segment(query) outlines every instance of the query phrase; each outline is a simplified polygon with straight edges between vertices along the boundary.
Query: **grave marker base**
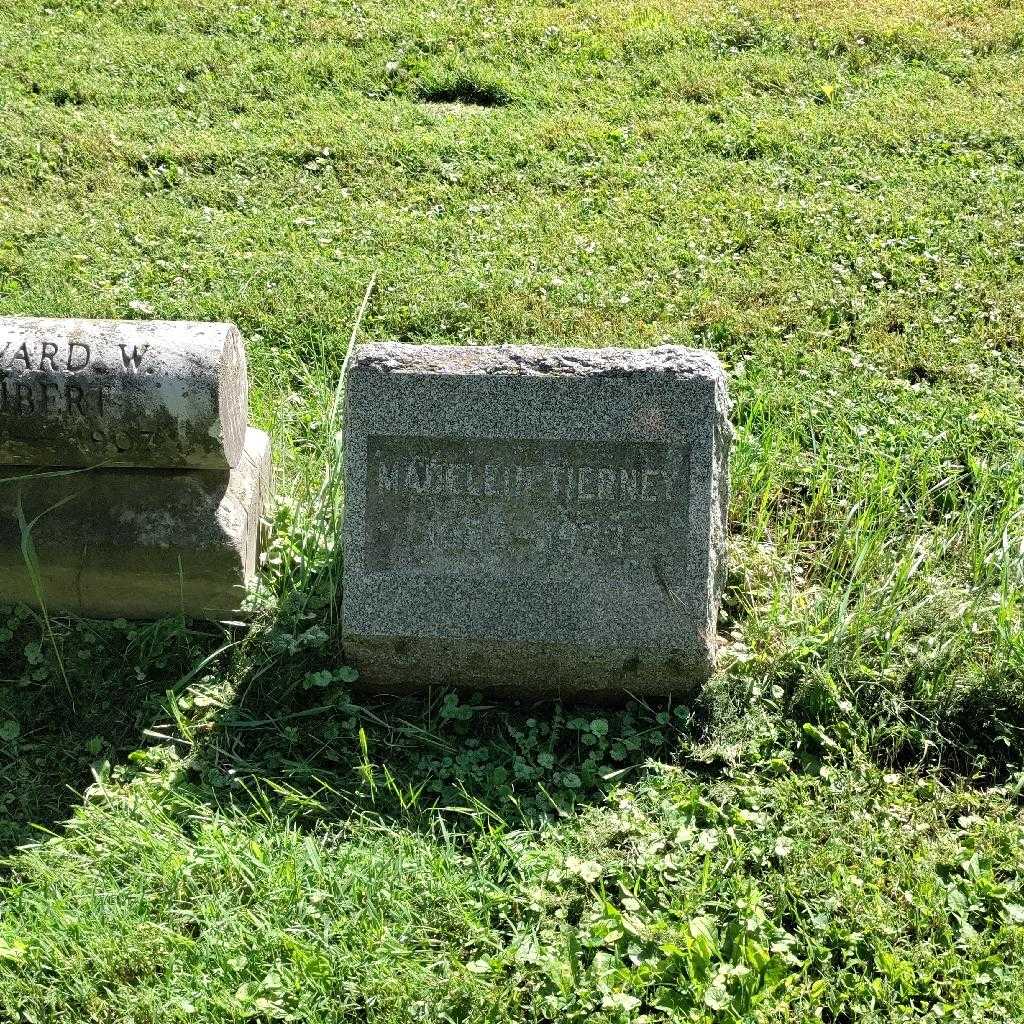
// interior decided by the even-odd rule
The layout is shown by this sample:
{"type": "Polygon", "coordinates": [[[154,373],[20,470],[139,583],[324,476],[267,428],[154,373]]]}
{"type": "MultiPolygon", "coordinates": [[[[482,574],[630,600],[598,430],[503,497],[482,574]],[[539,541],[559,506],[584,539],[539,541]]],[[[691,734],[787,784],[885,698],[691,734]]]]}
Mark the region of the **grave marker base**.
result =
{"type": "Polygon", "coordinates": [[[240,617],[242,600],[255,572],[260,544],[260,519],[271,485],[271,453],[268,435],[249,427],[238,466],[231,471],[122,469],[6,471],[0,474],[0,603],[22,602],[54,612],[70,612],[89,617],[144,619],[180,614],[214,620],[240,617]],[[38,574],[35,582],[27,560],[34,559],[38,574]]]}

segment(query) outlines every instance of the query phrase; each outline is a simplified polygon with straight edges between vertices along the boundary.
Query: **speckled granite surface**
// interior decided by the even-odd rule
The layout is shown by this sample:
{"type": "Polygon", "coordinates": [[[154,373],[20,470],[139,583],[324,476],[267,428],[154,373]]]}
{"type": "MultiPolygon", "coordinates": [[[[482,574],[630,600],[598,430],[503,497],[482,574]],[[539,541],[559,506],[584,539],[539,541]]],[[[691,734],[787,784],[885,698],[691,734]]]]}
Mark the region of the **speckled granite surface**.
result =
{"type": "Polygon", "coordinates": [[[356,351],[347,378],[345,431],[346,491],[343,620],[346,653],[368,685],[398,691],[430,685],[460,685],[536,696],[685,692],[709,677],[715,662],[715,631],[724,570],[730,432],[725,374],[713,354],[679,347],[589,350],[510,346],[491,348],[369,344],[356,351]]]}

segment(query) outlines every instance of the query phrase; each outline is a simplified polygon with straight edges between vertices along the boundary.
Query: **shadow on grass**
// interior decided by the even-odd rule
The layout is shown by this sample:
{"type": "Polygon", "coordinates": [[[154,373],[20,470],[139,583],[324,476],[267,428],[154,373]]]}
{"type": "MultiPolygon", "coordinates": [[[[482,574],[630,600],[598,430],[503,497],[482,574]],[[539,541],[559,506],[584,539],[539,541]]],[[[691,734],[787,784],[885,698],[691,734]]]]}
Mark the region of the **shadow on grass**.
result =
{"type": "Polygon", "coordinates": [[[146,734],[167,717],[168,691],[227,643],[224,630],[215,626],[188,626],[177,618],[148,623],[105,622],[53,617],[48,631],[40,616],[24,607],[0,609],[0,736],[0,857],[67,819],[91,784],[109,773],[111,766],[128,763],[131,753],[155,741],[146,734]]]}
{"type": "Polygon", "coordinates": [[[666,701],[654,705],[631,700],[617,708],[546,701],[491,701],[482,694],[434,690],[416,695],[352,695],[341,685],[314,692],[297,689],[284,697],[264,693],[224,713],[195,758],[196,778],[247,799],[253,787],[272,794],[300,819],[314,822],[366,812],[413,827],[422,815],[425,824],[439,810],[456,815],[486,816],[512,828],[527,825],[600,801],[609,788],[642,774],[652,761],[675,762],[701,729],[701,716],[691,708],[666,701]]]}
{"type": "Polygon", "coordinates": [[[630,702],[621,707],[566,705],[553,701],[491,701],[478,694],[433,691],[409,696],[352,693],[333,621],[335,566],[307,580],[302,602],[289,601],[274,617],[232,637],[223,628],[172,620],[142,624],[55,619],[52,642],[35,613],[16,609],[0,684],[0,766],[6,782],[0,797],[0,857],[68,818],[96,778],[122,780],[183,766],[175,776],[201,800],[222,805],[270,801],[301,825],[341,820],[364,811],[414,827],[421,816],[425,826],[439,808],[456,816],[486,814],[514,826],[572,811],[601,798],[610,787],[639,775],[651,760],[672,761],[704,726],[692,706],[630,702]]]}
{"type": "Polygon", "coordinates": [[[31,612],[10,613],[8,653],[0,658],[0,857],[69,817],[97,776],[122,781],[175,768],[174,778],[205,803],[246,809],[263,802],[307,827],[366,813],[410,827],[434,828],[437,812],[520,828],[600,802],[612,786],[635,781],[653,764],[682,764],[716,778],[728,757],[754,765],[788,752],[795,761],[807,754],[805,721],[893,767],[930,766],[982,784],[1007,775],[1023,760],[1024,720],[1019,701],[1006,700],[993,713],[993,685],[963,692],[929,728],[907,729],[903,714],[865,716],[852,728],[855,715],[805,698],[774,707],[751,701],[751,680],[729,675],[682,703],[629,700],[616,707],[537,701],[492,701],[480,694],[435,691],[409,696],[354,694],[336,629],[338,565],[331,563],[286,592],[275,613],[245,632],[172,620],[143,624],[58,620],[52,641],[31,612]]]}

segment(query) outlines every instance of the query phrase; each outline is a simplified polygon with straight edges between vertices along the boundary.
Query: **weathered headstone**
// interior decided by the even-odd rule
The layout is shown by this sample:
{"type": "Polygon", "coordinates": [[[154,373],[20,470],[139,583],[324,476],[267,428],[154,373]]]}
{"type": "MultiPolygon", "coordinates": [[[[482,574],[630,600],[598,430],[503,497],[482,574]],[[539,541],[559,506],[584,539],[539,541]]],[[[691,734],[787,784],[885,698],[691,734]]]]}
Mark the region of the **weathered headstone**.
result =
{"type": "Polygon", "coordinates": [[[725,374],[713,354],[683,348],[578,350],[529,347],[476,348],[367,343],[355,353],[346,381],[343,633],[346,653],[369,685],[403,690],[437,683],[479,686],[513,693],[601,695],[685,691],[708,677],[715,663],[716,625],[723,581],[730,432],[725,374]]]}
{"type": "Polygon", "coordinates": [[[241,335],[232,324],[183,322],[68,320],[0,317],[0,465],[83,466],[227,469],[237,465],[243,447],[247,418],[246,360],[241,335]]]}
{"type": "Polygon", "coordinates": [[[52,610],[94,616],[145,618],[176,614],[215,619],[238,617],[255,570],[261,538],[260,517],[270,489],[271,454],[267,436],[247,428],[247,374],[244,344],[232,324],[180,322],[134,322],[0,317],[0,602],[25,602],[52,610]]]}
{"type": "Polygon", "coordinates": [[[260,515],[270,491],[271,454],[268,436],[250,427],[234,470],[55,469],[0,471],[0,602],[18,602],[94,617],[149,618],[175,614],[214,619],[239,617],[243,597],[255,573],[260,537],[260,515]]]}

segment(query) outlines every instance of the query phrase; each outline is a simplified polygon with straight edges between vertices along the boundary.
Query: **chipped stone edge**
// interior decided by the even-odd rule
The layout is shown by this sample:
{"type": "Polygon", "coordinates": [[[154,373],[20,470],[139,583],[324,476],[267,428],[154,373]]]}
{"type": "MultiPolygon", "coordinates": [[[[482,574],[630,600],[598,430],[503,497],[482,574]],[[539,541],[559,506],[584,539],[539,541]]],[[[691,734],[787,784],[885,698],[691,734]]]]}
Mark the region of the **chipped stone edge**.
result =
{"type": "Polygon", "coordinates": [[[352,369],[369,372],[456,376],[500,375],[557,376],[623,376],[651,372],[688,377],[717,377],[724,383],[725,373],[719,358],[710,351],[674,345],[643,349],[603,348],[594,349],[550,347],[530,345],[469,346],[419,345],[394,342],[376,342],[359,345],[354,352],[352,369]]]}

